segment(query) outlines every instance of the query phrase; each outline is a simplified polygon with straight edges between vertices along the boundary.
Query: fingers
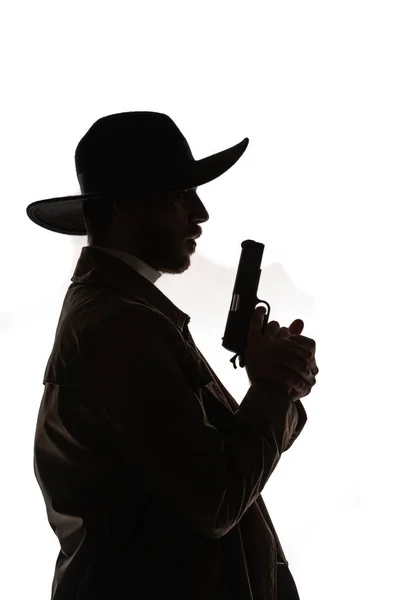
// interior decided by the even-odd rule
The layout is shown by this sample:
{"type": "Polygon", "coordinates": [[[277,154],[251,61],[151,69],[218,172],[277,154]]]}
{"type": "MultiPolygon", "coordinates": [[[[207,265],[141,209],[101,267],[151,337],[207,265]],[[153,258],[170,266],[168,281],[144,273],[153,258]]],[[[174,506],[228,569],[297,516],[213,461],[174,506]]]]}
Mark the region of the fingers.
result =
{"type": "Polygon", "coordinates": [[[296,342],[293,336],[288,337],[290,338],[284,338],[280,341],[283,348],[292,352],[296,354],[300,357],[307,361],[313,360],[314,354],[311,349],[308,348],[302,344],[296,342]]]}
{"type": "Polygon", "coordinates": [[[276,321],[271,321],[265,325],[263,332],[263,334],[270,338],[277,339],[279,339],[280,331],[281,329],[279,323],[276,321]]]}
{"type": "Polygon", "coordinates": [[[267,310],[262,306],[258,306],[254,311],[250,323],[248,333],[248,338],[255,338],[261,335],[262,327],[264,320],[264,316],[267,310]]]}
{"type": "Polygon", "coordinates": [[[316,348],[316,344],[314,340],[305,336],[304,336],[297,334],[293,334],[291,337],[292,340],[298,344],[299,344],[309,349],[314,355],[316,348]]]}
{"type": "Polygon", "coordinates": [[[299,378],[297,382],[298,383],[293,384],[293,390],[299,394],[301,398],[305,397],[310,393],[316,382],[315,380],[312,384],[308,383],[308,382],[301,378],[299,378]]]}
{"type": "Polygon", "coordinates": [[[304,326],[304,322],[300,319],[295,319],[289,327],[289,331],[291,335],[298,335],[302,333],[304,326]]]}
{"type": "Polygon", "coordinates": [[[316,377],[312,374],[310,369],[304,368],[304,366],[298,366],[292,363],[286,366],[290,373],[290,383],[293,387],[298,393],[304,393],[305,391],[309,392],[316,383],[316,377]]]}
{"type": "Polygon", "coordinates": [[[305,382],[302,383],[304,384],[301,384],[297,386],[293,386],[292,389],[291,394],[292,398],[295,402],[301,398],[302,399],[309,395],[311,391],[313,386],[309,386],[305,384],[305,382]]]}
{"type": "Polygon", "coordinates": [[[276,338],[279,332],[280,326],[277,321],[272,321],[268,323],[265,322],[265,316],[266,310],[264,306],[259,306],[254,310],[250,324],[248,333],[249,337],[253,337],[257,338],[266,333],[268,337],[276,338]]]}
{"type": "Polygon", "coordinates": [[[290,332],[289,328],[283,327],[282,326],[279,330],[277,337],[277,339],[288,338],[290,337],[290,332]]]}
{"type": "Polygon", "coordinates": [[[309,367],[311,372],[314,376],[319,373],[319,369],[316,363],[314,353],[296,342],[293,342],[293,336],[288,340],[283,340],[283,346],[285,350],[291,353],[304,360],[309,367]]]}
{"type": "Polygon", "coordinates": [[[283,383],[288,389],[292,389],[298,397],[303,397],[308,394],[317,381],[308,367],[301,361],[287,360],[275,366],[275,373],[278,381],[283,383]]]}
{"type": "Polygon", "coordinates": [[[315,375],[319,374],[319,369],[317,366],[315,359],[316,345],[315,341],[311,338],[297,334],[291,334],[290,340],[294,343],[293,350],[297,351],[300,346],[308,349],[311,353],[308,363],[311,369],[311,372],[315,375]]]}

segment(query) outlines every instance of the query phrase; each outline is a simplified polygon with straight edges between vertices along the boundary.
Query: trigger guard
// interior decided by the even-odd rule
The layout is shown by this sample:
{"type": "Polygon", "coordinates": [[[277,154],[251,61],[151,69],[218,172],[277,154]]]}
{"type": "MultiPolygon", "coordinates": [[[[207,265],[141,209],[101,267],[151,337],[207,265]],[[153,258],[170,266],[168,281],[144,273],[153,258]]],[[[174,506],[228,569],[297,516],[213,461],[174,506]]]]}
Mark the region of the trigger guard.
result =
{"type": "Polygon", "coordinates": [[[261,300],[260,301],[257,297],[256,307],[259,304],[264,304],[268,307],[267,308],[266,312],[263,318],[263,322],[261,330],[262,334],[264,333],[265,327],[268,322],[270,313],[270,306],[268,302],[261,300]]]}
{"type": "Polygon", "coordinates": [[[260,304],[265,304],[267,308],[266,312],[264,316],[264,319],[268,320],[270,312],[270,306],[268,302],[256,298],[256,304],[255,308],[260,304]]]}

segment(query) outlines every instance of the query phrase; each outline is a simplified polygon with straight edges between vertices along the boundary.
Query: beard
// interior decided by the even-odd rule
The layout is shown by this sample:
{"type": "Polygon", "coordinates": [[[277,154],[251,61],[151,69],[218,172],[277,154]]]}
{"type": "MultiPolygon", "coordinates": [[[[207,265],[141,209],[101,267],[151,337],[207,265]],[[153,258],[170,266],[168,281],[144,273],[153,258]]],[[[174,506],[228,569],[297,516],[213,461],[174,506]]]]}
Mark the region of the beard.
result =
{"type": "Polygon", "coordinates": [[[191,256],[194,252],[195,248],[191,242],[183,237],[174,237],[162,233],[156,234],[153,229],[151,233],[138,244],[135,251],[135,255],[149,265],[160,272],[166,274],[182,274],[191,266],[191,256]]]}

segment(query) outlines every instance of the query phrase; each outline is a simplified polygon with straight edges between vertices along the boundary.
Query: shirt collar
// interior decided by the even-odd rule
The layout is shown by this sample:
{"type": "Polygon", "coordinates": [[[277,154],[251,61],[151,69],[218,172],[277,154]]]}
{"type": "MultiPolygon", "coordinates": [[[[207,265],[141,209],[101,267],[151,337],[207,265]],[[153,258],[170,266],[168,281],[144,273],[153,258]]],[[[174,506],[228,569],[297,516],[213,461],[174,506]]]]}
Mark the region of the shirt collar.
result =
{"type": "Polygon", "coordinates": [[[122,251],[111,249],[106,247],[98,246],[90,246],[91,248],[95,248],[99,250],[107,253],[121,260],[132,268],[139,273],[153,284],[161,277],[162,273],[149,265],[142,260],[135,256],[131,254],[122,251]]]}

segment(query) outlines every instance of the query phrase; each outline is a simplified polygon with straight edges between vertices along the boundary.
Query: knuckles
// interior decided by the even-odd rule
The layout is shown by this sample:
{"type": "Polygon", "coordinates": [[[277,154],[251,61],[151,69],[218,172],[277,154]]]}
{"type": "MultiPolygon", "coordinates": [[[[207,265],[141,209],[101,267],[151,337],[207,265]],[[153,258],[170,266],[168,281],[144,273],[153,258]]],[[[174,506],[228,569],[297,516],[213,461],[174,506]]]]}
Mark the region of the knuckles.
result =
{"type": "Polygon", "coordinates": [[[316,344],[314,340],[305,336],[296,334],[291,334],[291,339],[315,353],[316,348],[316,344]]]}

